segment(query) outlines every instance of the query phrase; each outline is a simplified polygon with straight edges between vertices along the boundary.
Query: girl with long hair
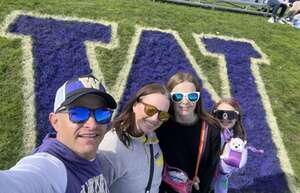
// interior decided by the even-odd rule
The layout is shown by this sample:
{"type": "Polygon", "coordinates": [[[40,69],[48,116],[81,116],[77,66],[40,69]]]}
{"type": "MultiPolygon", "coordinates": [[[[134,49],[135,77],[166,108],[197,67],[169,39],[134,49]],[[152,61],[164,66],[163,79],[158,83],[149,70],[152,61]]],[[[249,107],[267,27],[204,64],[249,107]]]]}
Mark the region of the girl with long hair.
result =
{"type": "Polygon", "coordinates": [[[247,150],[241,147],[246,144],[247,135],[246,134],[246,130],[243,125],[242,120],[242,114],[240,106],[237,100],[233,98],[229,98],[225,99],[222,99],[214,105],[212,112],[213,116],[217,119],[221,127],[221,147],[220,145],[221,153],[221,158],[215,178],[213,184],[214,193],[228,193],[228,188],[229,178],[233,172],[237,171],[237,170],[245,165],[247,160],[247,150]],[[231,139],[235,139],[235,143],[239,143],[239,150],[241,153],[240,159],[235,159],[234,158],[235,162],[230,162],[225,160],[234,160],[231,158],[222,158],[227,156],[224,154],[228,154],[231,141],[231,139]],[[224,145],[229,144],[226,146],[224,145]]]}
{"type": "Polygon", "coordinates": [[[218,122],[204,109],[203,97],[201,96],[202,92],[202,87],[194,76],[188,73],[180,72],[172,76],[167,83],[167,88],[171,94],[171,105],[170,110],[171,118],[160,127],[157,131],[157,135],[159,139],[159,143],[163,152],[166,166],[164,171],[163,180],[160,189],[160,193],[190,192],[195,193],[205,193],[209,192],[212,181],[218,161],[220,145],[220,138],[218,126],[218,122]]]}
{"type": "Polygon", "coordinates": [[[168,110],[170,105],[169,96],[169,92],[165,87],[158,84],[148,84],[140,89],[135,95],[127,104],[122,112],[114,119],[111,130],[107,132],[99,148],[99,154],[102,160],[102,167],[104,175],[108,182],[110,193],[144,193],[148,191],[152,193],[158,193],[161,180],[163,164],[163,157],[154,130],[158,128],[162,123],[168,120],[169,116],[168,110]]]}

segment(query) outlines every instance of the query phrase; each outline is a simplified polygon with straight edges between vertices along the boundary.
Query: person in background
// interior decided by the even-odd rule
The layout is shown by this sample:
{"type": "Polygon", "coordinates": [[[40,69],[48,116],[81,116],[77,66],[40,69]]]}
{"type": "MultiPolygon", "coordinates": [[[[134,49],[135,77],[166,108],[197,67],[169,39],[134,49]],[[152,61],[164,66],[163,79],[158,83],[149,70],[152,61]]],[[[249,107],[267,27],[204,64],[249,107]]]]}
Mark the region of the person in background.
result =
{"type": "Polygon", "coordinates": [[[171,100],[172,102],[170,110],[171,118],[166,122],[157,130],[157,134],[164,157],[165,163],[165,167],[163,175],[163,181],[160,187],[160,193],[191,192],[196,193],[206,193],[210,191],[210,186],[212,182],[219,159],[220,137],[217,121],[205,111],[203,100],[201,93],[202,88],[196,78],[188,73],[182,72],[178,72],[171,77],[167,83],[167,88],[171,93],[171,100]]]}
{"type": "Polygon", "coordinates": [[[288,11],[287,15],[284,17],[286,22],[290,23],[291,25],[292,23],[292,19],[293,21],[294,16],[300,13],[300,0],[295,0],[297,1],[293,2],[292,6],[288,11]]]}
{"type": "Polygon", "coordinates": [[[284,24],[284,21],[282,19],[285,13],[289,3],[288,4],[288,0],[268,0],[267,4],[271,7],[272,7],[272,15],[268,20],[269,23],[279,23],[284,24]],[[277,13],[280,8],[281,8],[280,12],[277,16],[277,13]]]}
{"type": "Polygon", "coordinates": [[[159,147],[157,138],[154,132],[161,124],[169,119],[168,111],[170,104],[169,97],[169,93],[165,87],[158,84],[149,84],[142,87],[127,104],[122,112],[113,120],[112,128],[105,136],[99,147],[99,154],[103,164],[103,169],[104,175],[108,181],[110,193],[146,193],[144,192],[158,193],[159,187],[161,180],[163,164],[163,158],[160,147],[159,147]]]}
{"type": "Polygon", "coordinates": [[[117,105],[112,96],[105,92],[104,88],[98,80],[93,75],[88,75],[75,78],[67,81],[57,90],[55,100],[53,112],[49,113],[49,120],[56,133],[51,133],[47,135],[40,146],[36,148],[32,154],[23,158],[13,167],[8,170],[0,171],[0,193],[83,193],[87,192],[104,193],[109,193],[107,184],[100,168],[101,164],[96,155],[98,146],[107,130],[107,126],[110,122],[111,116],[117,105]]]}
{"type": "MultiPolygon", "coordinates": [[[[242,123],[242,115],[239,103],[233,98],[226,99],[222,99],[218,102],[217,102],[213,108],[212,114],[219,122],[221,126],[221,144],[220,149],[224,149],[226,143],[230,143],[231,138],[239,138],[243,141],[246,141],[247,136],[246,135],[246,130],[242,123]]],[[[239,167],[242,167],[245,165],[245,162],[240,164],[238,168],[237,166],[234,167],[226,164],[221,159],[219,165],[218,169],[217,174],[213,183],[214,193],[228,193],[228,180],[231,174],[239,169],[239,167]]],[[[247,154],[244,150],[243,155],[244,156],[243,160],[247,161],[247,154]]],[[[221,152],[221,157],[222,157],[223,152],[221,152]]]]}

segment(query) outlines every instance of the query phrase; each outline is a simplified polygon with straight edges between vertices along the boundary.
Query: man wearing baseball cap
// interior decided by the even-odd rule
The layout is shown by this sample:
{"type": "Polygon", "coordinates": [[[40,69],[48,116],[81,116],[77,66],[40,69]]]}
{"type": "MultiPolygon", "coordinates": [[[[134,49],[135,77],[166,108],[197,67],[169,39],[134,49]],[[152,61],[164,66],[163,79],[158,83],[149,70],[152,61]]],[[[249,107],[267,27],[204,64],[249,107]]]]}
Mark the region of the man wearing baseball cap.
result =
{"type": "Polygon", "coordinates": [[[15,166],[8,170],[0,172],[0,193],[84,193],[108,193],[108,189],[106,181],[101,172],[100,161],[96,154],[99,145],[107,129],[107,126],[110,122],[113,111],[117,105],[112,96],[105,92],[104,88],[98,80],[93,75],[88,75],[72,79],[66,82],[57,90],[54,105],[54,111],[49,114],[49,120],[56,133],[47,135],[40,146],[35,149],[33,154],[25,157],[18,162],[15,166]]]}

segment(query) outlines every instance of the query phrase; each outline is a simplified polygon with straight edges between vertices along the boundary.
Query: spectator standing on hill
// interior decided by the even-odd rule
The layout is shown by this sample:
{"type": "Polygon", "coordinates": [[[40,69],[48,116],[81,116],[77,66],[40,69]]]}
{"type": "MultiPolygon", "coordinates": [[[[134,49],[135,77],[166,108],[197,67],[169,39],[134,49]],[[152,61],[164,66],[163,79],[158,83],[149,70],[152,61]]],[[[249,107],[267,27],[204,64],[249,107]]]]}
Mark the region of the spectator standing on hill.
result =
{"type": "Polygon", "coordinates": [[[288,0],[268,0],[268,4],[271,8],[272,6],[272,15],[268,20],[269,23],[279,23],[283,24],[282,17],[283,17],[288,6],[288,0]],[[281,8],[280,12],[277,16],[277,13],[280,8],[281,8]]]}
{"type": "Polygon", "coordinates": [[[295,15],[299,14],[300,12],[300,0],[295,0],[297,1],[293,2],[292,6],[289,10],[286,16],[285,15],[285,20],[288,22],[292,22],[293,19],[295,15]]]}
{"type": "Polygon", "coordinates": [[[57,90],[54,105],[54,112],[49,113],[49,120],[56,133],[47,135],[40,146],[35,149],[34,153],[21,159],[15,166],[8,170],[0,171],[0,193],[86,193],[90,192],[97,193],[109,193],[106,181],[100,168],[101,163],[96,154],[98,146],[107,130],[107,125],[110,121],[113,110],[117,107],[116,103],[112,96],[105,92],[104,88],[95,77],[89,75],[72,79],[66,82],[57,90]]]}

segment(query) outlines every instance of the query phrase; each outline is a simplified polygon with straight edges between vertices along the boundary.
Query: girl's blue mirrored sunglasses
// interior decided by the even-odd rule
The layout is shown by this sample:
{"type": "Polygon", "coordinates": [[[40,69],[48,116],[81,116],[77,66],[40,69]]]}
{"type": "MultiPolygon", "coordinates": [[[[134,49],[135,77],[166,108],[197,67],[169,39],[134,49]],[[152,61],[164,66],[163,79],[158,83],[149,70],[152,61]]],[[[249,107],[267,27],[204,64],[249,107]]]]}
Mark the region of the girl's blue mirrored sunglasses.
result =
{"type": "Polygon", "coordinates": [[[108,124],[111,120],[111,119],[113,112],[112,110],[105,108],[101,108],[91,109],[84,107],[70,107],[72,108],[67,108],[57,111],[60,112],[67,112],[69,115],[69,119],[74,123],[83,123],[87,121],[91,115],[92,113],[94,117],[96,122],[99,124],[108,124]]]}
{"type": "Polygon", "coordinates": [[[199,100],[200,96],[200,92],[186,92],[188,93],[180,92],[171,92],[171,99],[172,101],[177,103],[182,102],[182,101],[185,97],[189,102],[194,103],[195,103],[199,100]]]}

